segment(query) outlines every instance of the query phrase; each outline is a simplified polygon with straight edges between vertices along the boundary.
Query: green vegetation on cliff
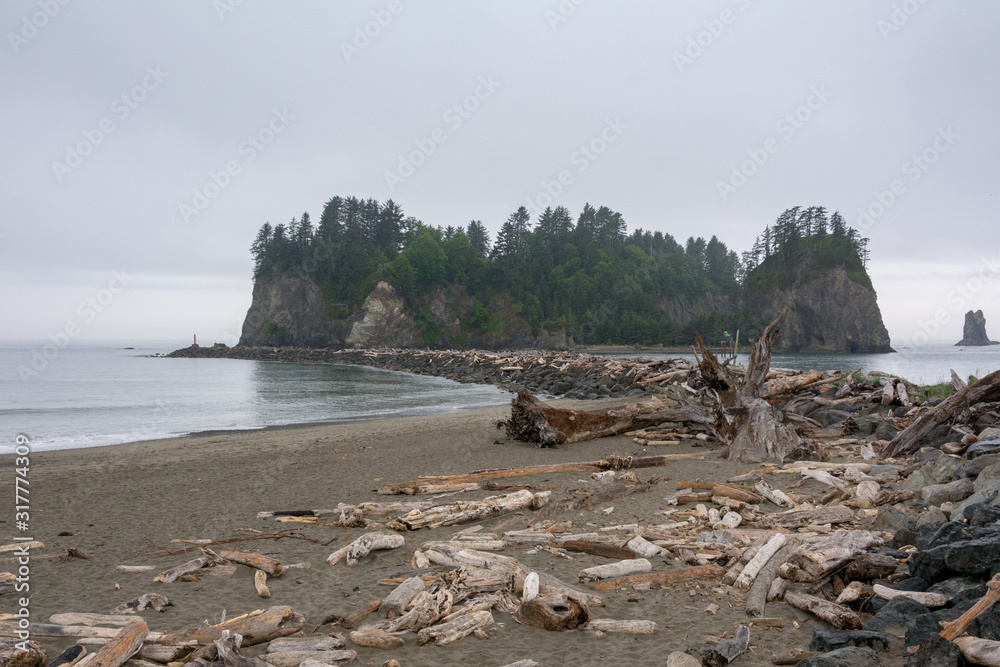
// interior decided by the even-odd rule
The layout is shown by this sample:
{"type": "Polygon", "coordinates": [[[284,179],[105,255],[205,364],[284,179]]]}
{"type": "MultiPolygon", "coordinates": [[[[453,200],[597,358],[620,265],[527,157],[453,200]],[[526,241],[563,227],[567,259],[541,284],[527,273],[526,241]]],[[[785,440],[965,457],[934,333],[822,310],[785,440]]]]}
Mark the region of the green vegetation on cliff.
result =
{"type": "Polygon", "coordinates": [[[520,207],[505,220],[492,244],[484,224],[474,220],[464,227],[433,227],[404,214],[396,202],[334,197],[328,201],[316,226],[307,213],[285,225],[263,224],[252,246],[255,280],[266,280],[276,273],[308,276],[321,288],[329,318],[350,316],[379,280],[388,280],[402,296],[421,329],[422,345],[444,345],[429,307],[431,297],[459,288],[472,300],[454,311],[463,331],[481,336],[500,333],[512,312],[528,323],[536,336],[542,328],[552,333],[564,331],[580,344],[688,344],[696,330],[711,341],[747,323],[737,307],[745,290],[790,285],[832,266],[843,266],[858,276],[855,281],[870,286],[863,264],[864,244],[836,213],[828,219],[822,207],[788,209],[748,252],[738,255],[717,238],[688,238],[683,246],[668,234],[637,229],[629,234],[621,214],[608,208],[586,205],[575,220],[565,207],[547,208],[533,224],[526,208],[520,207]],[[499,295],[510,304],[508,312],[498,312],[494,306],[499,295]]]}

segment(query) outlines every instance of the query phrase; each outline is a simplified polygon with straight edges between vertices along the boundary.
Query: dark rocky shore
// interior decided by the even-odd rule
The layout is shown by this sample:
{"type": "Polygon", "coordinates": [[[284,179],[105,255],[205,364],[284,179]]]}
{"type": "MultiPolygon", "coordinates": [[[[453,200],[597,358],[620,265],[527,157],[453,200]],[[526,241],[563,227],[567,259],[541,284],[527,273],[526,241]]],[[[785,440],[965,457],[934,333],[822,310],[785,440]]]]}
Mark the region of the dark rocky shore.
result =
{"type": "Polygon", "coordinates": [[[305,363],[323,363],[357,365],[447,378],[464,383],[490,384],[514,391],[525,388],[534,393],[575,399],[620,398],[654,393],[671,383],[687,381],[696,365],[685,358],[656,359],[649,357],[617,358],[586,354],[532,350],[506,352],[396,349],[384,350],[284,348],[216,345],[211,347],[189,347],[169,353],[171,357],[222,358],[305,363]]]}

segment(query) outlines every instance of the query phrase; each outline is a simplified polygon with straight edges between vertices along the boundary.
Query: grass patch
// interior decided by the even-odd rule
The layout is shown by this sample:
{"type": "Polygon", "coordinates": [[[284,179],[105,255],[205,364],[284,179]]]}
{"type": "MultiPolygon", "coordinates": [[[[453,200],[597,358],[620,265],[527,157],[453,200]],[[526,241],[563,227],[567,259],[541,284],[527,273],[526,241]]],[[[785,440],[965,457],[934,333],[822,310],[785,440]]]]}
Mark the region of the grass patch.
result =
{"type": "Polygon", "coordinates": [[[945,398],[955,393],[953,385],[949,382],[932,385],[919,386],[917,393],[917,397],[921,400],[926,400],[930,398],[945,398]]]}

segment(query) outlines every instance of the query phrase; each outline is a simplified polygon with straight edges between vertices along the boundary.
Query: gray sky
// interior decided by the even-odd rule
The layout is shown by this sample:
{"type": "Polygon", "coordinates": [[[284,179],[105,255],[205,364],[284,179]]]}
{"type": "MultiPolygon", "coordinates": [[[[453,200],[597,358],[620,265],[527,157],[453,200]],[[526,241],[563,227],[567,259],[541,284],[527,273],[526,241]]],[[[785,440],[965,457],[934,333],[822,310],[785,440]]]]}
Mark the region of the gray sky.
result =
{"type": "Polygon", "coordinates": [[[840,212],[872,240],[870,272],[894,344],[939,329],[932,341],[956,342],[966,309],[984,309],[992,337],[1000,337],[1000,280],[997,183],[1000,2],[904,0],[639,2],[627,0],[280,2],[226,0],[69,2],[65,0],[8,0],[0,5],[3,151],[0,203],[0,339],[39,342],[66,330],[71,345],[96,340],[166,340],[234,343],[251,296],[250,242],[264,220],[279,224],[308,211],[316,220],[331,195],[396,199],[407,214],[442,227],[481,218],[493,234],[516,207],[537,201],[564,170],[567,183],[553,200],[578,214],[585,201],[621,211],[630,228],[661,230],[678,238],[715,235],[739,252],[787,206],[819,204],[840,212]],[[399,160],[421,162],[409,173],[399,160]]]}

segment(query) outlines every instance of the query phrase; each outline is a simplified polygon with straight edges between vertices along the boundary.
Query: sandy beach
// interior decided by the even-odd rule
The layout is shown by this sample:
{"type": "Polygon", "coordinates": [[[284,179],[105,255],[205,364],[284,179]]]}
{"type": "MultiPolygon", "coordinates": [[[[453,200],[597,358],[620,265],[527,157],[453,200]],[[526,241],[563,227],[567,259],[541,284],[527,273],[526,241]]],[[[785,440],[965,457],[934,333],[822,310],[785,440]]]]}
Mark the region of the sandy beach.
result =
{"type": "MultiPolygon", "coordinates": [[[[176,630],[235,616],[272,605],[289,605],[306,617],[310,632],[326,612],[383,597],[392,589],[375,582],[407,569],[412,551],[426,541],[441,540],[465,526],[405,533],[405,547],[365,559],[355,568],[324,563],[327,555],[365,532],[359,528],[287,523],[255,517],[259,511],[333,508],[340,504],[389,499],[374,492],[382,483],[407,481],[420,475],[453,474],[484,468],[595,460],[611,454],[697,453],[706,458],[673,461],[668,467],[637,470],[640,480],[661,479],[651,490],[558,516],[580,531],[616,524],[655,522],[677,480],[720,481],[753,468],[721,459],[719,446],[642,447],[624,435],[546,450],[504,439],[492,422],[509,411],[506,407],[453,414],[203,435],[98,448],[37,453],[31,456],[31,533],[46,546],[31,553],[32,622],[47,622],[51,614],[63,612],[105,612],[150,591],[166,595],[175,603],[163,612],[141,611],[151,630],[176,630]],[[291,570],[269,582],[271,599],[258,598],[250,570],[241,566],[232,577],[204,577],[195,582],[153,583],[154,574],[199,555],[170,540],[243,538],[280,532],[311,538],[262,539],[215,547],[257,551],[289,563],[309,562],[312,568],[291,570]],[[119,564],[152,565],[156,569],[138,574],[115,573],[119,564]],[[87,559],[65,557],[69,549],[78,549],[87,559]]],[[[579,631],[556,633],[516,624],[510,616],[496,611],[498,637],[484,641],[469,637],[447,647],[417,646],[411,634],[402,650],[388,651],[357,647],[359,664],[379,665],[393,657],[403,665],[449,664],[498,666],[529,657],[544,665],[662,664],[668,652],[707,647],[745,621],[742,595],[712,579],[663,590],[645,591],[629,602],[629,591],[604,591],[607,607],[594,610],[594,617],[654,620],[660,633],[649,636],[609,635],[601,638],[579,631]],[[719,606],[715,615],[704,612],[712,604],[719,606]]],[[[772,657],[807,647],[818,621],[787,605],[771,603],[765,615],[782,617],[783,629],[752,628],[751,651],[740,658],[739,665],[769,665],[772,657]]],[[[610,561],[580,553],[572,562],[542,551],[530,555],[527,547],[508,547],[505,553],[576,586],[579,569],[610,561]]],[[[553,499],[583,485],[584,473],[523,477],[499,482],[553,489],[553,499]]],[[[482,522],[487,533],[499,525],[525,527],[530,516],[508,516],[482,522]]],[[[4,495],[13,496],[13,456],[1,457],[4,495]]],[[[902,664],[901,642],[895,638],[892,654],[882,653],[883,665],[902,664]]],[[[687,568],[677,560],[654,559],[654,572],[687,568]]],[[[42,639],[50,658],[72,641],[42,639]]],[[[17,567],[10,557],[1,557],[0,572],[17,567]]],[[[12,610],[12,593],[0,597],[4,612],[12,610]]],[[[460,498],[476,500],[491,493],[477,490],[460,498]]],[[[0,521],[13,534],[13,511],[0,521]]]]}

